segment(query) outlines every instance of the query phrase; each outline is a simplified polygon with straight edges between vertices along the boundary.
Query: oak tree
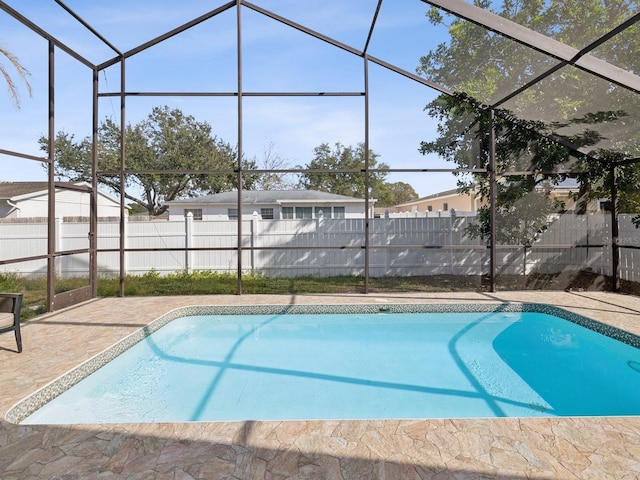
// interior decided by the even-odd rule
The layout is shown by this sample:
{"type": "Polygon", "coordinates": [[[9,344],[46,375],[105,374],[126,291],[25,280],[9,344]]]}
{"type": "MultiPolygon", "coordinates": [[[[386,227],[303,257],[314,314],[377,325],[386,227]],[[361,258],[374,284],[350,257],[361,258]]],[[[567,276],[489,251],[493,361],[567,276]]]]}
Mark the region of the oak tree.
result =
{"type": "MultiPolygon", "coordinates": [[[[182,111],[165,106],[154,108],[145,120],[125,127],[125,150],[124,167],[126,171],[124,186],[120,181],[120,157],[121,131],[120,126],[107,117],[99,127],[97,182],[146,210],[152,216],[160,215],[168,209],[166,202],[177,199],[232,190],[237,188],[237,175],[233,172],[237,167],[237,152],[232,146],[215,136],[209,123],[196,120],[192,115],[185,115],[182,111]]],[[[54,144],[54,172],[57,178],[73,181],[90,181],[92,174],[92,143],[89,137],[77,141],[72,134],[58,131],[54,144]]],[[[251,188],[254,180],[248,176],[244,181],[243,188],[251,188]]],[[[45,137],[40,139],[41,148],[46,151],[49,147],[45,137]]]]}

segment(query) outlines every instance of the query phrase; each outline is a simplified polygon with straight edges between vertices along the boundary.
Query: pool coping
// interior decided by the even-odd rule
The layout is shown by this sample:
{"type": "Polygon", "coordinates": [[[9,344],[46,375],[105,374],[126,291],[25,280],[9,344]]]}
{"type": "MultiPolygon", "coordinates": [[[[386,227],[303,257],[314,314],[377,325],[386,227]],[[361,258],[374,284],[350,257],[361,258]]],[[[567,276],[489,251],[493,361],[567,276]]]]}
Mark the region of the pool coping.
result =
{"type": "Polygon", "coordinates": [[[640,349],[640,336],[576,313],[549,304],[526,302],[492,302],[488,303],[445,303],[351,304],[333,305],[329,304],[265,305],[202,305],[179,307],[164,314],[92,357],[58,377],[18,402],[6,411],[5,421],[17,425],[34,412],[130,348],[173,320],[186,316],[207,315],[267,315],[290,314],[331,314],[410,313],[515,312],[532,312],[549,314],[566,320],[634,347],[640,349]]]}

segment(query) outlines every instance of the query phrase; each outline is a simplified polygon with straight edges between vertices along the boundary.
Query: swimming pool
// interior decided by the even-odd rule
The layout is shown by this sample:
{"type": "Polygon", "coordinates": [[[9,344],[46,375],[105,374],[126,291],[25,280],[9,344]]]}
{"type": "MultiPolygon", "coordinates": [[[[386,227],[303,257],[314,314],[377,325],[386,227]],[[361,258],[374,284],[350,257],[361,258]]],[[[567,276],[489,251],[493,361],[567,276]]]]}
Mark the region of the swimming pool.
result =
{"type": "Polygon", "coordinates": [[[412,305],[204,307],[180,309],[165,316],[21,402],[8,412],[7,419],[16,423],[72,423],[302,419],[437,418],[523,416],[636,415],[640,409],[640,342],[638,337],[560,309],[537,304],[453,305],[412,305]],[[168,367],[177,367],[176,373],[169,374],[168,367]],[[109,371],[128,374],[114,377],[109,371]]]}

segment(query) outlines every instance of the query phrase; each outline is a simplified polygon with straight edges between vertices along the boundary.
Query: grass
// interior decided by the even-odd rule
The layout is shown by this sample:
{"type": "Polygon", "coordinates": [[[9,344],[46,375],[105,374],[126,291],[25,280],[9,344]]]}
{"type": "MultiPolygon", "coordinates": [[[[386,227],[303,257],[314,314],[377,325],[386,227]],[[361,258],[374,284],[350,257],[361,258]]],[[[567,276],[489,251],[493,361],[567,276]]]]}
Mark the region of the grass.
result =
{"type": "MultiPolygon", "coordinates": [[[[155,270],[141,276],[125,276],[125,296],[207,295],[237,294],[237,279],[235,274],[200,271],[191,273],[179,272],[162,276],[155,270]]],[[[365,293],[364,278],[359,276],[327,277],[268,278],[260,275],[245,274],[242,278],[242,291],[246,294],[286,294],[365,293]]],[[[431,275],[422,276],[369,278],[369,293],[416,292],[443,292],[488,291],[488,279],[484,276],[431,275]]],[[[575,271],[558,275],[498,276],[498,290],[559,290],[568,289],[591,290],[608,290],[608,278],[587,272],[575,271]]],[[[45,278],[32,279],[9,273],[0,273],[0,292],[24,292],[23,308],[21,316],[23,320],[34,317],[46,311],[47,290],[45,278]]],[[[118,278],[100,278],[98,282],[98,297],[118,296],[120,283],[118,278]]],[[[88,285],[88,278],[55,279],[55,292],[60,293],[88,285]]],[[[623,283],[623,291],[634,294],[640,294],[639,284],[623,283]]]]}
{"type": "MultiPolygon", "coordinates": [[[[154,270],[141,276],[125,276],[125,296],[205,295],[230,294],[237,294],[237,278],[234,274],[200,271],[191,273],[179,272],[162,276],[154,270]]],[[[259,275],[245,274],[242,278],[242,288],[244,294],[307,294],[330,293],[365,293],[364,277],[352,276],[322,278],[318,277],[270,278],[259,275]]],[[[369,288],[371,292],[428,291],[478,290],[478,280],[462,282],[438,277],[390,277],[370,279],[369,288]]],[[[10,273],[0,273],[0,291],[9,292],[22,292],[24,295],[21,319],[25,320],[45,312],[47,295],[46,278],[29,278],[10,273]]],[[[98,283],[98,296],[103,297],[118,296],[120,283],[118,278],[99,278],[98,283]]],[[[55,293],[60,293],[88,285],[87,278],[76,277],[67,279],[55,279],[55,293]]]]}
{"type": "MultiPolygon", "coordinates": [[[[23,299],[23,305],[21,313],[21,319],[25,320],[46,312],[47,288],[47,282],[45,277],[39,278],[27,278],[11,273],[0,273],[0,291],[5,292],[20,292],[24,294],[23,299]]],[[[88,279],[77,277],[68,279],[56,279],[55,286],[55,293],[60,293],[82,287],[88,285],[88,279]]]]}
{"type": "MultiPolygon", "coordinates": [[[[206,271],[189,273],[180,272],[163,276],[153,271],[140,276],[126,276],[125,281],[125,296],[201,295],[222,294],[235,294],[237,290],[237,279],[236,275],[206,271]]],[[[248,294],[364,293],[365,288],[364,278],[358,276],[322,277],[270,278],[259,275],[244,274],[242,278],[242,292],[248,294]]],[[[396,277],[370,278],[369,288],[371,292],[428,291],[478,290],[480,277],[448,278],[444,276],[429,276],[427,277],[396,277]]],[[[99,296],[117,296],[119,289],[119,279],[100,279],[98,288],[99,296]]]]}
{"type": "MultiPolygon", "coordinates": [[[[203,271],[191,273],[177,273],[161,276],[154,272],[139,276],[125,277],[125,295],[138,296],[189,295],[235,294],[237,290],[237,276],[230,274],[203,271]]],[[[364,291],[364,279],[360,277],[340,277],[322,278],[308,277],[286,278],[268,278],[263,276],[246,274],[242,278],[242,285],[243,293],[251,294],[314,293],[335,293],[364,291]]],[[[100,296],[114,296],[118,294],[119,284],[118,279],[100,279],[98,288],[100,296]]]]}

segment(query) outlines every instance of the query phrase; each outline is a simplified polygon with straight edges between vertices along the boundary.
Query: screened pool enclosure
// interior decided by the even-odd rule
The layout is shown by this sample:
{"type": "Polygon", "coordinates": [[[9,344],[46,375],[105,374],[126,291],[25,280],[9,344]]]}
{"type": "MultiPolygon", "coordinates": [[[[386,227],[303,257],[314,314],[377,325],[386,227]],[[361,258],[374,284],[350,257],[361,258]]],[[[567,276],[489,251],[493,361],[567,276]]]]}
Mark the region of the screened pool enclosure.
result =
{"type": "Polygon", "coordinates": [[[640,281],[640,166],[640,1],[574,2],[430,0],[284,1],[280,0],[112,1],[101,5],[77,0],[0,1],[0,46],[14,54],[29,71],[33,95],[22,95],[19,108],[2,107],[3,135],[0,139],[1,181],[45,181],[42,215],[20,216],[19,196],[1,198],[0,271],[47,278],[47,309],[51,311],[97,296],[99,278],[118,277],[121,296],[129,274],[213,271],[236,275],[236,293],[243,294],[243,280],[248,274],[269,277],[348,277],[369,294],[374,279],[408,276],[451,286],[462,280],[472,289],[545,288],[598,288],[616,291],[640,281]],[[340,203],[301,198],[295,203],[256,204],[256,190],[319,190],[361,200],[360,211],[350,217],[340,203]],[[207,195],[233,190],[233,201],[223,204],[225,215],[206,219],[207,195]],[[203,208],[185,207],[174,221],[166,205],[192,197],[203,203],[203,208]],[[87,279],[79,288],[60,293],[55,284],[65,276],[87,279]],[[185,121],[203,134],[181,144],[176,138],[185,121]],[[65,204],[87,205],[83,214],[67,215],[65,204]],[[113,203],[118,214],[100,214],[107,202],[113,203]],[[462,198],[470,198],[469,208],[451,207],[462,198]],[[149,215],[140,221],[135,208],[149,215]]]}

